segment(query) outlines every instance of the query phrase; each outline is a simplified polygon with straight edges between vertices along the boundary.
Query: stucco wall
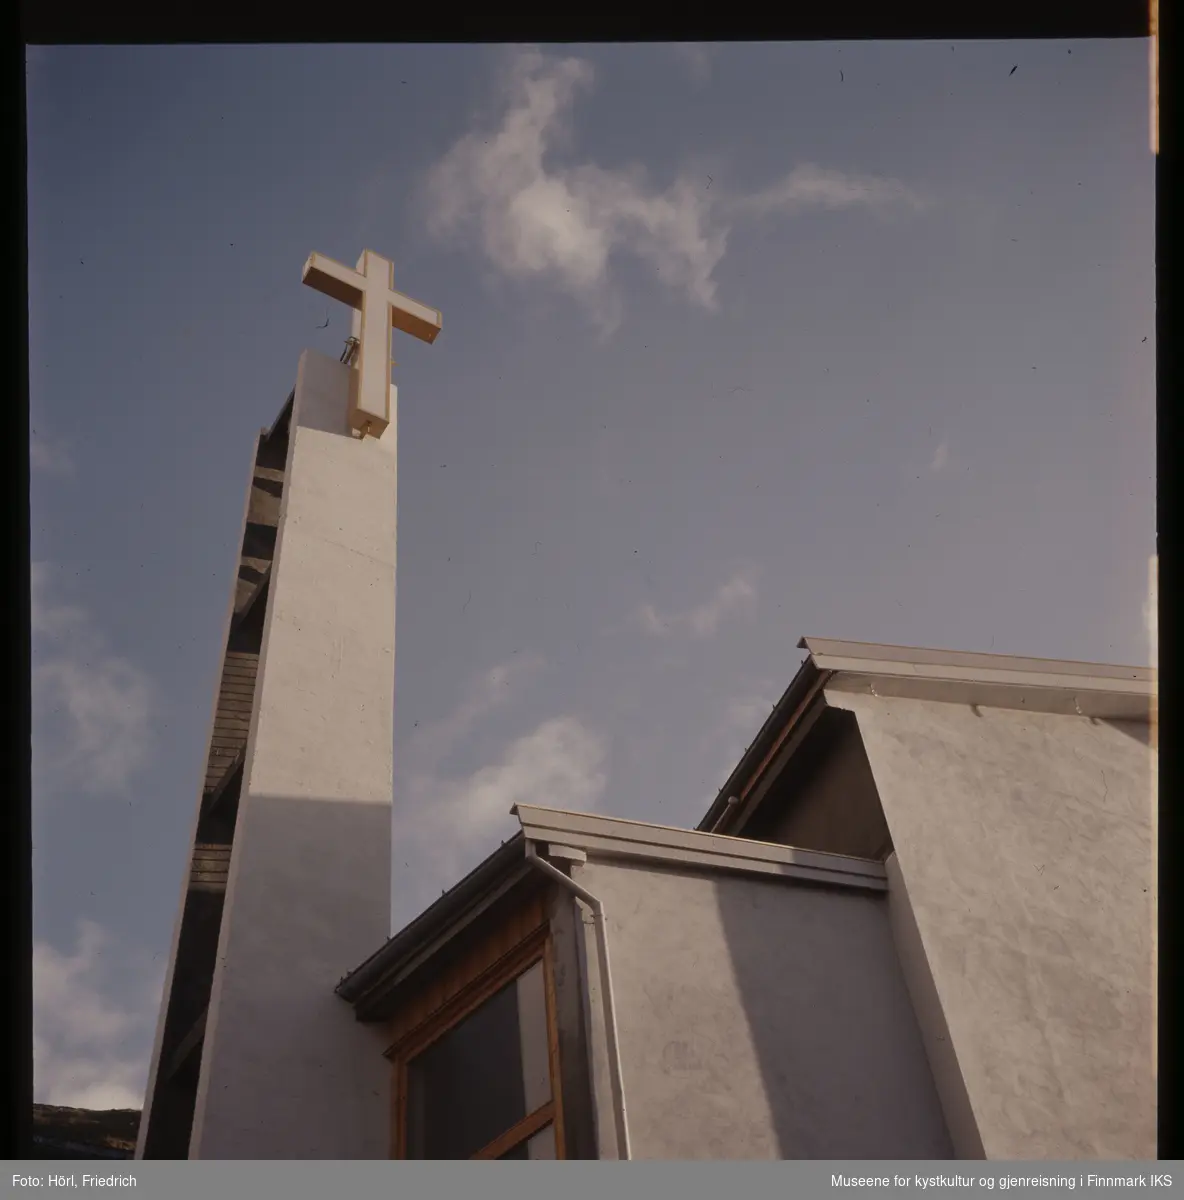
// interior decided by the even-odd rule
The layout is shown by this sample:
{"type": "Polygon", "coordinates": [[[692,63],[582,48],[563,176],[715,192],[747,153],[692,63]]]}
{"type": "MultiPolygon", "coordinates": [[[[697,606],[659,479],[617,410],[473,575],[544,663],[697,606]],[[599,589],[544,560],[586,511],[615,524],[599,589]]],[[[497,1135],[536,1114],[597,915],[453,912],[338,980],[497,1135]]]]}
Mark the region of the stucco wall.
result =
{"type": "Polygon", "coordinates": [[[1156,1113],[1152,1041],[1152,773],[1146,726],[1112,724],[1092,719],[827,691],[828,701],[856,713],[896,851],[897,862],[987,1158],[1154,1158],[1156,1113]]]}
{"type": "Polygon", "coordinates": [[[897,1158],[950,1156],[951,1148],[893,943],[884,895],[716,874],[591,862],[579,869],[580,882],[602,898],[607,915],[633,1157],[655,1159],[897,1158]]]}
{"type": "Polygon", "coordinates": [[[345,428],[350,368],[308,351],[301,359],[293,411],[287,475],[246,764],[203,1055],[190,1155],[199,1158],[385,1158],[389,1152],[388,1073],[381,1027],[362,1025],[333,989],[343,976],[389,936],[395,571],[395,429],[393,423],[381,441],[352,439],[345,428]]]}

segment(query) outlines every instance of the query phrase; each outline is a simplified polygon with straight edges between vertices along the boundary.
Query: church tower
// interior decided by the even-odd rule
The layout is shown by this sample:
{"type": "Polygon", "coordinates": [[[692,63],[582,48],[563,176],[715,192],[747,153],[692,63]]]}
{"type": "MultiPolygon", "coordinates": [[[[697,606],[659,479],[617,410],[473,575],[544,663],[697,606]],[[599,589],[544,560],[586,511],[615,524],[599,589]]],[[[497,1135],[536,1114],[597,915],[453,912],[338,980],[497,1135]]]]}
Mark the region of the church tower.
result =
{"type": "Polygon", "coordinates": [[[156,1036],[137,1149],[137,1158],[287,1159],[387,1157],[389,1133],[383,1107],[372,1102],[389,1087],[379,1031],[358,1022],[333,991],[342,977],[390,934],[392,778],[396,555],[396,392],[390,380],[392,326],[431,342],[440,328],[440,314],[392,291],[391,263],[366,251],[354,271],[314,254],[305,265],[304,281],[355,308],[354,334],[341,361],[307,350],[300,359],[296,385],[277,421],[256,440],[207,757],[156,1036]]]}

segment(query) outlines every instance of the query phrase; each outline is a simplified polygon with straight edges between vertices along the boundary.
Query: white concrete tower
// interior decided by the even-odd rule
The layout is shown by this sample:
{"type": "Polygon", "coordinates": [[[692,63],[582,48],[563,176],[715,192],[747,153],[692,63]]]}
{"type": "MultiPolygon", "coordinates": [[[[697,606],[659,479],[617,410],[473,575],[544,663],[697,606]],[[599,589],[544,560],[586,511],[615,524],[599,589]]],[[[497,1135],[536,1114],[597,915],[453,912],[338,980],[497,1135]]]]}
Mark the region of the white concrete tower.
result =
{"type": "Polygon", "coordinates": [[[212,723],[209,763],[195,827],[192,868],[184,887],[136,1156],[228,1159],[383,1158],[388,1155],[387,1089],[389,1076],[379,1032],[359,1022],[333,992],[338,980],[389,936],[396,574],[396,394],[390,379],[392,325],[432,342],[441,326],[439,313],[393,292],[390,263],[367,251],[354,271],[314,254],[305,265],[304,281],[360,310],[356,338],[341,361],[305,350],[290,403],[274,428],[260,437],[244,527],[238,587],[227,620],[226,656],[212,723]]]}

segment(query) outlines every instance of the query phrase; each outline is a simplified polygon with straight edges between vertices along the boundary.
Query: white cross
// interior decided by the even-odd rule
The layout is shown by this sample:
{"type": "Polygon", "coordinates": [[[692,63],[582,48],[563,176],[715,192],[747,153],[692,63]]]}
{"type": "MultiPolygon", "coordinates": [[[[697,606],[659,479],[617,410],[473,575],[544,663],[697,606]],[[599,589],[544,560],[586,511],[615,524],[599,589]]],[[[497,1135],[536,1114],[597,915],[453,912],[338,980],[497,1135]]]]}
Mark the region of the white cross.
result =
{"type": "Polygon", "coordinates": [[[393,263],[366,249],[354,270],[314,252],[303,266],[303,283],[356,309],[354,331],[360,343],[357,359],[358,385],[351,398],[349,418],[351,428],[366,436],[381,437],[391,419],[392,328],[396,328],[429,343],[433,342],[443,326],[440,312],[393,290],[393,263]]]}

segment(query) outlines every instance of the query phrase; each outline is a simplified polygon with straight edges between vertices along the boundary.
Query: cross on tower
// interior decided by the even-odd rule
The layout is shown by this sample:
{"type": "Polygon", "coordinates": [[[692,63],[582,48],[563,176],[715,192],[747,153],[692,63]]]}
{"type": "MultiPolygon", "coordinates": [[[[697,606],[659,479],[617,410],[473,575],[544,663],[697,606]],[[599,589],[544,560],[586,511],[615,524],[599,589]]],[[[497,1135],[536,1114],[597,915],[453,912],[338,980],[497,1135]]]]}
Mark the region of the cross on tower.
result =
{"type": "Polygon", "coordinates": [[[354,324],[359,343],[357,389],[351,396],[349,419],[351,428],[366,436],[381,437],[391,418],[392,329],[396,328],[429,343],[433,342],[443,326],[440,312],[393,290],[393,263],[366,249],[353,270],[318,253],[311,254],[303,269],[303,282],[324,294],[351,306],[356,312],[354,324]]]}

